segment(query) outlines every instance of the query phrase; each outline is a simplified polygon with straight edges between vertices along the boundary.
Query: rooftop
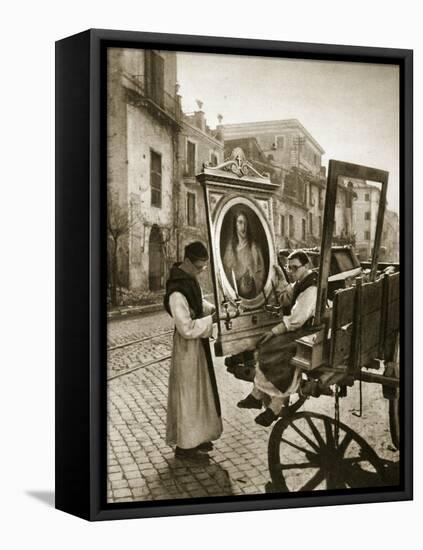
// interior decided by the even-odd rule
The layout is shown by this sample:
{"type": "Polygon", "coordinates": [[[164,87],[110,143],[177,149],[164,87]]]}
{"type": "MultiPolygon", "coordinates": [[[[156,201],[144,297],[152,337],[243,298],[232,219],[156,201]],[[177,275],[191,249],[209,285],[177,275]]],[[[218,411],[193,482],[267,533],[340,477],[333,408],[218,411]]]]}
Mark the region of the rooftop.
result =
{"type": "Polygon", "coordinates": [[[267,133],[275,133],[286,130],[296,130],[301,132],[319,151],[323,155],[325,152],[321,145],[319,144],[306,128],[296,119],[287,119],[283,120],[263,121],[251,122],[247,122],[232,124],[224,124],[225,139],[233,139],[237,137],[244,137],[267,133]]]}

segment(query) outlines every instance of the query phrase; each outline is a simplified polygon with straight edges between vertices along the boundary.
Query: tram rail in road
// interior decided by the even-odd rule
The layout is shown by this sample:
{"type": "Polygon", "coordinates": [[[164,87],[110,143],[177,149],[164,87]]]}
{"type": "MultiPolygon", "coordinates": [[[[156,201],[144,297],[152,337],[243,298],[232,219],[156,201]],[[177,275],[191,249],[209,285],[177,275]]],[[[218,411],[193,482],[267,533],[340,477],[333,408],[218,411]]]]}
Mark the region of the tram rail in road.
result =
{"type": "MultiPolygon", "coordinates": [[[[131,373],[137,370],[153,365],[153,364],[162,362],[171,358],[171,354],[170,353],[161,357],[152,359],[148,361],[141,363],[134,367],[123,369],[119,372],[108,377],[107,380],[108,382],[115,379],[131,373]]],[[[155,339],[172,334],[175,330],[171,330],[165,331],[158,334],[148,336],[113,346],[107,347],[107,352],[117,350],[134,345],[155,339]]]]}
{"type": "MultiPolygon", "coordinates": [[[[167,354],[163,356],[140,364],[136,366],[131,368],[123,369],[119,372],[115,374],[108,377],[107,380],[108,382],[115,379],[131,373],[137,370],[153,365],[153,364],[162,362],[171,358],[171,354],[167,354]]],[[[107,352],[120,349],[133,345],[165,336],[171,334],[175,331],[172,329],[158,334],[145,337],[128,342],[108,347],[107,352]]]]}
{"type": "Polygon", "coordinates": [[[135,367],[133,367],[128,369],[124,369],[120,372],[107,378],[108,382],[125,375],[130,374],[133,372],[142,368],[145,368],[154,364],[162,362],[171,358],[171,354],[169,354],[156,359],[151,360],[144,363],[141,363],[135,367]]]}
{"type": "Polygon", "coordinates": [[[166,335],[171,334],[175,331],[172,329],[173,330],[166,331],[158,334],[145,337],[139,339],[124,343],[115,345],[116,346],[111,346],[107,348],[107,351],[111,351],[119,349],[146,341],[161,337],[166,335]]]}

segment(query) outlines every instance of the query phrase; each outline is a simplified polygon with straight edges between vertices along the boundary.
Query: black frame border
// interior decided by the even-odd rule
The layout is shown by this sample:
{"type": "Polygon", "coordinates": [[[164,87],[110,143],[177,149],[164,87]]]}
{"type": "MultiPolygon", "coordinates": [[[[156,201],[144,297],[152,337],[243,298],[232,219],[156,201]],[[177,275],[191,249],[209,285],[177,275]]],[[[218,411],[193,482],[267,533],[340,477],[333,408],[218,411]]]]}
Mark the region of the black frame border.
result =
{"type": "Polygon", "coordinates": [[[273,509],[408,500],[412,499],[412,432],[412,359],[412,291],[413,111],[413,50],[302,43],[92,29],[56,42],[56,508],[90,520],[101,520],[273,509]],[[106,149],[107,47],[149,48],[209,53],[390,64],[398,65],[400,70],[400,201],[401,325],[402,329],[401,364],[401,434],[401,483],[399,487],[341,492],[327,491],[317,494],[261,495],[111,504],[106,503],[106,439],[107,423],[106,334],[106,240],[105,233],[107,209],[106,178],[106,149]]]}

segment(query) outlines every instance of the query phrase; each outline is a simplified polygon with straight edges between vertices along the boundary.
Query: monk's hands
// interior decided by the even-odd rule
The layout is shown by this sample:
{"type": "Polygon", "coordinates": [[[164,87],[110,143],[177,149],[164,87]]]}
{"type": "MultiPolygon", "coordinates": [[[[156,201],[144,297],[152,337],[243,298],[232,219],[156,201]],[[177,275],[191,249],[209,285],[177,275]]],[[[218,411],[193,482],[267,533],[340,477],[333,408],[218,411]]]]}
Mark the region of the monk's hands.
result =
{"type": "Polygon", "coordinates": [[[273,332],[270,331],[263,334],[257,344],[257,347],[261,346],[270,340],[274,336],[273,332]]]}

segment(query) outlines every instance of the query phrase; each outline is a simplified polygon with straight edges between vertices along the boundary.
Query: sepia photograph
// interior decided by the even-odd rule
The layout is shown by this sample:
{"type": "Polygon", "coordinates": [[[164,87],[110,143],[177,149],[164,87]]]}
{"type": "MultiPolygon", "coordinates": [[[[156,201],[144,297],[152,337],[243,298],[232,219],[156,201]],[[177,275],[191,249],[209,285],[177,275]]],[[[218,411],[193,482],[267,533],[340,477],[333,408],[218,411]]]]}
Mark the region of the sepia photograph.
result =
{"type": "Polygon", "coordinates": [[[223,54],[110,46],[107,50],[107,176],[107,341],[107,481],[107,503],[182,501],[268,495],[348,494],[365,490],[384,491],[401,485],[400,324],[400,70],[397,64],[223,54]]]}

